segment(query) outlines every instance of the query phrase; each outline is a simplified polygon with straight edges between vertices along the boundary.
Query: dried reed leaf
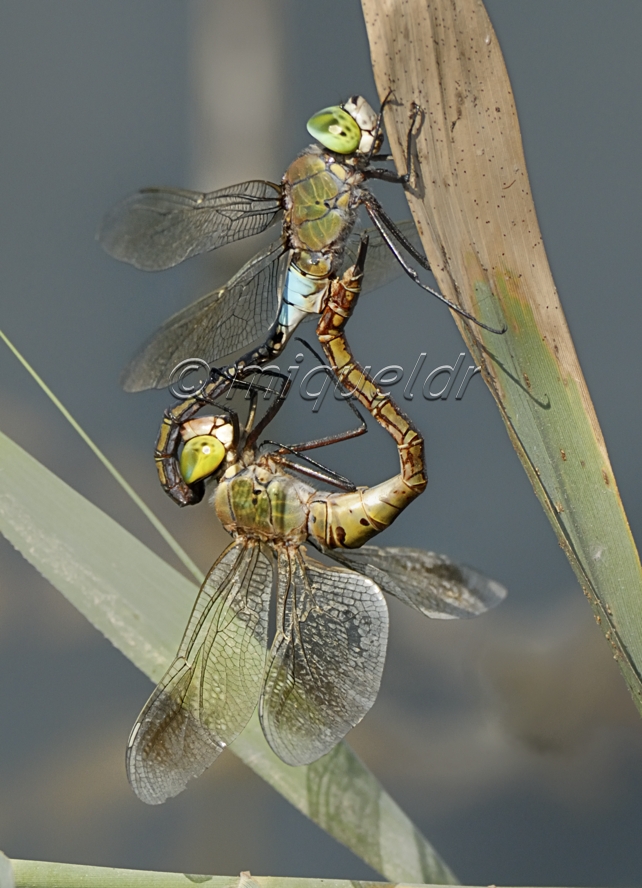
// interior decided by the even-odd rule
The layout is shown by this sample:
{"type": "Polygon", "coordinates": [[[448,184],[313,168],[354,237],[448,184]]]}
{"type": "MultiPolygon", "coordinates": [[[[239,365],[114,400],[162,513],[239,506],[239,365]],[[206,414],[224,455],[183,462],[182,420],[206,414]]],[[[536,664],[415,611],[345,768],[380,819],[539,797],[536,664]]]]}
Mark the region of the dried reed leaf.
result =
{"type": "Polygon", "coordinates": [[[642,712],[642,577],[638,554],[629,528],[601,432],[550,271],[530,191],[514,98],[496,35],[481,0],[362,0],[377,87],[382,100],[392,89],[392,100],[384,112],[386,128],[398,170],[405,171],[405,145],[412,101],[423,109],[421,125],[413,144],[416,166],[407,199],[441,291],[488,325],[508,328],[504,336],[492,334],[455,315],[455,320],[496,401],[513,444],[618,661],[638,709],[642,712]]]}

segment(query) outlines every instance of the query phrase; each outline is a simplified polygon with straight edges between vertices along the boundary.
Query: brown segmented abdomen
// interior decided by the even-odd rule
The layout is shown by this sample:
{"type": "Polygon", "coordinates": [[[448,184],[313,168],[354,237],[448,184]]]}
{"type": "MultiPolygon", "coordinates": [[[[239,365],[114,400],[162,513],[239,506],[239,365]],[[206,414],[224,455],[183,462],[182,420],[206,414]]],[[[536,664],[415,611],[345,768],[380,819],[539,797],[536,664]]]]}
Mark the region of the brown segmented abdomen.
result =
{"type": "MultiPolygon", "coordinates": [[[[378,423],[386,429],[397,445],[402,471],[389,480],[370,488],[361,488],[354,492],[341,494],[317,494],[310,503],[310,517],[308,525],[310,536],[329,548],[357,548],[390,525],[409,503],[425,489],[427,482],[424,463],[424,443],[420,432],[398,407],[390,395],[383,392],[355,360],[345,337],[344,328],[355,306],[361,288],[362,270],[355,267],[347,270],[341,279],[332,281],[328,298],[317,328],[317,335],[332,367],[341,382],[368,410],[378,423]]],[[[362,245],[361,258],[366,256],[362,245]]]]}

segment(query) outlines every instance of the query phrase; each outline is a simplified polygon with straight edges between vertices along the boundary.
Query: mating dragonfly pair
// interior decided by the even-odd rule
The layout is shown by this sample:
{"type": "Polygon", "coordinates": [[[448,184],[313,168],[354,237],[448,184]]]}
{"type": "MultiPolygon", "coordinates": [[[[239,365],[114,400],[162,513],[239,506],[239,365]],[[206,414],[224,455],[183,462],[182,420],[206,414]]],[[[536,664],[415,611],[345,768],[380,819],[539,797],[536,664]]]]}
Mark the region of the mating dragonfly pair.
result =
{"type": "Polygon", "coordinates": [[[424,442],[418,430],[354,359],[344,332],[359,295],[405,271],[420,285],[472,321],[481,323],[422,283],[399,249],[429,269],[410,223],[393,223],[364,183],[373,178],[404,184],[412,177],[412,139],[422,112],[411,108],[405,175],[373,166],[383,142],[381,118],[361,96],[342,105],[322,110],[307,125],[320,144],[305,149],[286,171],[281,186],[256,180],[208,194],[148,188],[123,201],[106,217],[98,237],[113,256],[148,270],[167,268],[197,254],[266,230],[282,214],[281,235],[272,245],[251,259],[227,284],[170,318],[133,360],[123,378],[127,390],[166,386],[177,363],[195,356],[211,364],[261,339],[261,343],[224,368],[212,369],[212,378],[198,395],[165,412],[155,456],[162,486],[177,503],[188,506],[203,499],[206,483],[216,483],[213,506],[233,540],[209,572],[201,588],[175,660],[145,706],[129,737],[127,763],[129,780],[141,800],[155,805],[178,793],[215,760],[245,727],[257,705],[265,737],[276,754],[289,765],[308,764],[328,752],[369,711],[378,693],[386,653],[388,614],[383,592],[390,593],[431,618],[474,617],[497,604],[507,594],[500,585],[435,553],[402,547],[382,548],[365,544],[389,525],[426,486],[424,442]],[[258,386],[245,380],[284,348],[300,321],[318,314],[317,335],[334,376],[394,439],[400,459],[400,473],[371,488],[358,487],[305,455],[308,451],[362,434],[368,429],[355,406],[360,426],[342,434],[288,446],[258,440],[285,401],[290,380],[273,370],[263,370],[279,380],[272,404],[257,421],[258,386]],[[234,386],[247,390],[250,405],[243,424],[236,412],[217,403],[234,386]],[[306,541],[341,564],[330,568],[310,558],[303,546],[306,541]],[[355,233],[359,206],[364,206],[376,228],[355,233]],[[330,493],[296,477],[301,474],[339,489],[330,493]],[[275,599],[275,628],[269,640],[271,599],[275,599]]]}

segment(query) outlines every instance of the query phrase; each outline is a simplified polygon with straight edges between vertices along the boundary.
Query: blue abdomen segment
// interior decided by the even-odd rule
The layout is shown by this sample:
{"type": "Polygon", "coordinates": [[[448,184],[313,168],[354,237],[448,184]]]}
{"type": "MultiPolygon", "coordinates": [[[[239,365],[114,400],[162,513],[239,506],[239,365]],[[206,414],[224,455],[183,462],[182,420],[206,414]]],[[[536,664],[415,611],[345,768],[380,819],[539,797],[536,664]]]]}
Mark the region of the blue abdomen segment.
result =
{"type": "Polygon", "coordinates": [[[284,341],[291,335],[302,320],[310,314],[319,314],[322,301],[327,291],[329,284],[329,278],[308,275],[300,271],[293,263],[288,270],[284,287],[281,307],[277,322],[284,332],[284,341]]]}

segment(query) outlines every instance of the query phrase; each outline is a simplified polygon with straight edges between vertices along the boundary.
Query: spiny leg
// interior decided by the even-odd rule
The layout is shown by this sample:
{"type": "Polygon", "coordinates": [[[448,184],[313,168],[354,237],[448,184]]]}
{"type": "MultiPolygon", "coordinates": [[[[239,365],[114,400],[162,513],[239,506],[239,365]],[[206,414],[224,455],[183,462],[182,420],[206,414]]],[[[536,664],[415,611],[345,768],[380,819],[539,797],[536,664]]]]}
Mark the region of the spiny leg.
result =
{"type": "MultiPolygon", "coordinates": [[[[399,251],[386,228],[390,228],[390,219],[385,224],[382,215],[382,209],[372,194],[367,194],[362,201],[367,211],[385,242],[406,274],[420,287],[435,297],[457,313],[466,318],[478,326],[495,334],[501,335],[506,332],[507,327],[497,328],[492,327],[480,321],[464,309],[449,300],[436,290],[422,283],[417,272],[405,260],[399,251]]],[[[425,267],[429,268],[426,261],[402,235],[402,245],[425,267]]]]}
{"type": "Polygon", "coordinates": [[[309,463],[310,466],[302,465],[286,458],[283,454],[291,449],[279,443],[266,440],[265,444],[272,444],[280,449],[269,455],[270,460],[295,472],[332,485],[344,491],[356,491],[356,485],[349,479],[319,463],[308,456],[304,456],[294,449],[290,452],[309,463]]]}
{"type": "MultiPolygon", "coordinates": [[[[403,233],[394,221],[389,217],[376,197],[369,191],[362,190],[360,202],[365,206],[369,215],[375,214],[383,225],[394,238],[425,270],[432,271],[430,264],[426,256],[417,249],[403,233]]],[[[394,250],[393,252],[397,259],[397,254],[394,250]]],[[[385,242],[390,246],[389,240],[385,242]]]]}
{"type": "MultiPolygon", "coordinates": [[[[406,141],[406,173],[400,175],[393,171],[383,168],[369,168],[365,170],[365,179],[373,178],[392,183],[405,185],[409,183],[413,174],[412,138],[415,133],[415,125],[423,112],[423,110],[420,106],[413,102],[411,105],[411,121],[407,132],[406,141]]],[[[380,117],[386,104],[390,98],[392,92],[389,92],[381,106],[380,117]]],[[[375,158],[368,158],[368,163],[375,158]]]]}

